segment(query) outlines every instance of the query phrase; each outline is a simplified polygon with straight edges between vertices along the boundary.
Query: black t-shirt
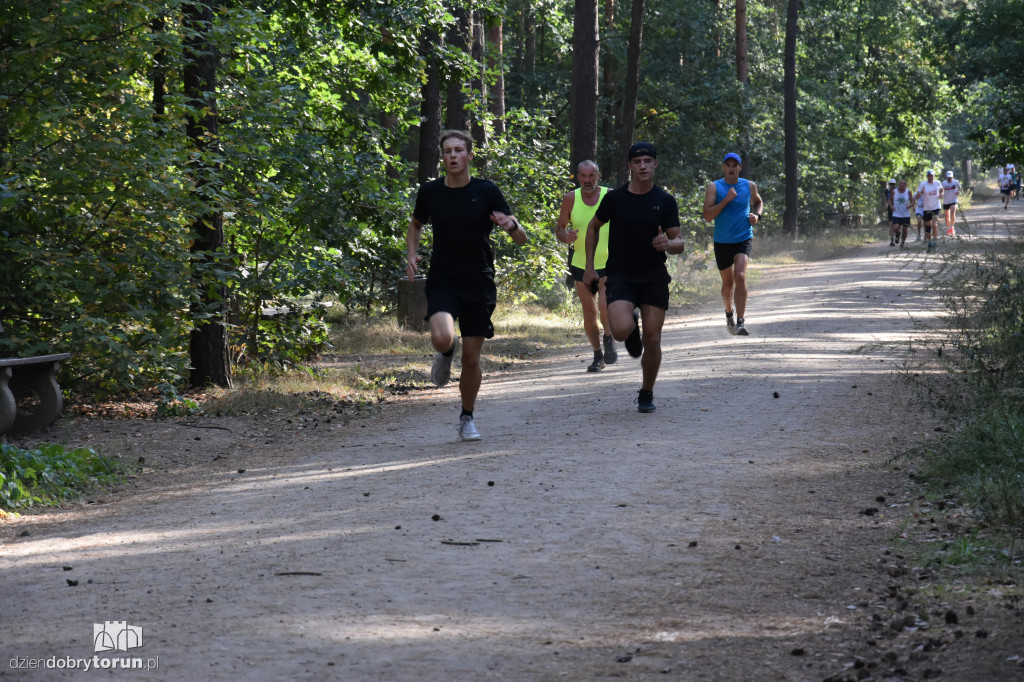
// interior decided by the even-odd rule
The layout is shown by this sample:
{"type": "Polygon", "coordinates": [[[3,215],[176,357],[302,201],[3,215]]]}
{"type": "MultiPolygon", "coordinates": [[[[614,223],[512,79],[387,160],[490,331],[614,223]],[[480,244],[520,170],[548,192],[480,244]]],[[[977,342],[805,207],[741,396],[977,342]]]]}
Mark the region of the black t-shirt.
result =
{"type": "Polygon", "coordinates": [[[606,193],[596,212],[596,218],[606,223],[601,229],[609,229],[607,273],[643,278],[664,272],[666,253],[656,250],[651,244],[660,226],[663,232],[679,226],[678,206],[674,197],[656,185],[645,194],[630,193],[627,184],[606,193]]]}
{"type": "Polygon", "coordinates": [[[422,224],[432,223],[434,238],[428,279],[477,279],[481,278],[494,279],[493,250],[490,235],[494,225],[489,216],[494,210],[511,215],[511,210],[499,189],[490,181],[472,177],[465,187],[447,188],[443,177],[422,184],[418,192],[412,216],[422,224]]]}

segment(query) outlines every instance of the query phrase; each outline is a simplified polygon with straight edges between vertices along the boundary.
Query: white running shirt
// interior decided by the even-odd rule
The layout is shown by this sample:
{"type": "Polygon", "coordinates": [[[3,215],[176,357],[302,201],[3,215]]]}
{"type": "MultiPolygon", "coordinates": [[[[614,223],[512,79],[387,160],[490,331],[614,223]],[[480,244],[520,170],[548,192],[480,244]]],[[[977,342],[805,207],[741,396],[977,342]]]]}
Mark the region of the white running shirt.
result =
{"type": "Polygon", "coordinates": [[[908,187],[902,193],[898,189],[893,191],[893,218],[910,218],[910,208],[912,200],[912,195],[908,187]]]}
{"type": "Polygon", "coordinates": [[[942,186],[944,191],[942,202],[944,204],[954,204],[958,203],[958,196],[961,189],[960,183],[955,179],[948,179],[942,182],[942,186]]]}
{"type": "Polygon", "coordinates": [[[999,179],[999,186],[1001,190],[1009,189],[1013,184],[1012,175],[1008,174],[1000,174],[999,179]]]}
{"type": "Polygon", "coordinates": [[[931,181],[933,182],[923,181],[917,189],[917,192],[923,192],[922,197],[924,201],[923,206],[924,211],[935,211],[939,210],[941,206],[940,193],[942,186],[939,182],[931,181]]]}

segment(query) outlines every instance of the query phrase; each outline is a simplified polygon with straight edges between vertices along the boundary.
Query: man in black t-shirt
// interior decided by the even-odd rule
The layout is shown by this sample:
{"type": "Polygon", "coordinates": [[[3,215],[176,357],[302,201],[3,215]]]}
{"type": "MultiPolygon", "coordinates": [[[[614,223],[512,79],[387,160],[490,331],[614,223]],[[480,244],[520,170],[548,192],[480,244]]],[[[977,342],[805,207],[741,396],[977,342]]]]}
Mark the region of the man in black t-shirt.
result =
{"type": "Polygon", "coordinates": [[[417,253],[423,226],[429,222],[433,225],[434,243],[426,290],[431,339],[436,351],[430,378],[439,388],[449,382],[451,365],[457,346],[454,323],[458,319],[463,344],[460,389],[462,408],[458,429],[461,440],[481,440],[472,416],[481,381],[480,356],[484,339],[494,335],[491,318],[496,302],[491,235],[493,225],[498,225],[520,246],[526,243],[526,233],[511,212],[500,190],[490,181],[470,177],[469,166],[472,157],[472,139],[467,132],[448,130],[441,133],[441,152],[446,173],[444,177],[425,183],[420,187],[407,235],[407,275],[411,281],[415,278],[421,258],[417,253]]]}
{"type": "Polygon", "coordinates": [[[587,262],[584,283],[588,285],[597,279],[593,261],[600,230],[609,220],[608,252],[606,289],[609,321],[614,339],[625,342],[628,353],[634,357],[641,357],[642,385],[637,398],[638,412],[645,413],[654,412],[653,389],[661,363],[661,334],[669,302],[668,284],[671,280],[666,267],[666,253],[679,254],[684,250],[676,199],[654,183],[654,174],[658,164],[656,149],[650,143],[637,142],[629,150],[630,182],[605,194],[589,226],[586,241],[587,262]]]}

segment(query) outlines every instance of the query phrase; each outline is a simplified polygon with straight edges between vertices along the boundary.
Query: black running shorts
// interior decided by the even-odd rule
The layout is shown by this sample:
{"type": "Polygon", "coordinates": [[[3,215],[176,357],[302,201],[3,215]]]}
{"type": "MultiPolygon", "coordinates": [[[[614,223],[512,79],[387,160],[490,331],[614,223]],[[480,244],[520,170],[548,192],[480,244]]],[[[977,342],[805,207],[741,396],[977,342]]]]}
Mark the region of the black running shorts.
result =
{"type": "Polygon", "coordinates": [[[752,254],[752,238],[745,241],[737,243],[726,243],[714,242],[714,250],[717,266],[720,271],[727,269],[732,266],[736,255],[741,254],[746,254],[749,258],[752,254]]]}
{"type": "Polygon", "coordinates": [[[606,299],[609,305],[616,301],[623,300],[631,302],[634,306],[649,305],[667,310],[669,306],[669,289],[668,285],[671,280],[670,276],[665,271],[652,277],[636,278],[624,275],[609,274],[605,284],[606,299]]]}
{"type": "MultiPolygon", "coordinates": [[[[569,272],[572,279],[576,282],[582,282],[585,270],[572,265],[569,265],[569,272]]],[[[606,272],[604,268],[595,270],[600,280],[606,277],[606,272]]],[[[597,295],[599,288],[599,284],[595,281],[591,286],[591,292],[597,295]]]]}
{"type": "Polygon", "coordinates": [[[493,338],[494,328],[490,317],[495,309],[496,289],[493,281],[474,282],[472,286],[467,284],[449,281],[432,281],[428,279],[426,292],[427,298],[427,319],[439,312],[447,312],[458,321],[461,337],[476,337],[493,338]]]}

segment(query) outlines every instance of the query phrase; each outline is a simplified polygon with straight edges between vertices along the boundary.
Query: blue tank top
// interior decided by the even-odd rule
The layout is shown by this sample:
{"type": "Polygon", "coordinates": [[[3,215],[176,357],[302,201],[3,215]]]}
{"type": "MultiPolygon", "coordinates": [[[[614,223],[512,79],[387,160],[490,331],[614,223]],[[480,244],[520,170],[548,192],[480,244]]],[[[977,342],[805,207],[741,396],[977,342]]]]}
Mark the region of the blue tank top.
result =
{"type": "Polygon", "coordinates": [[[753,238],[753,232],[748,218],[750,211],[750,193],[749,182],[743,178],[739,178],[736,185],[727,185],[724,179],[715,180],[716,196],[716,203],[720,203],[724,199],[730,188],[734,188],[737,194],[735,198],[723,208],[722,212],[715,218],[714,241],[721,243],[741,243],[753,238]]]}

